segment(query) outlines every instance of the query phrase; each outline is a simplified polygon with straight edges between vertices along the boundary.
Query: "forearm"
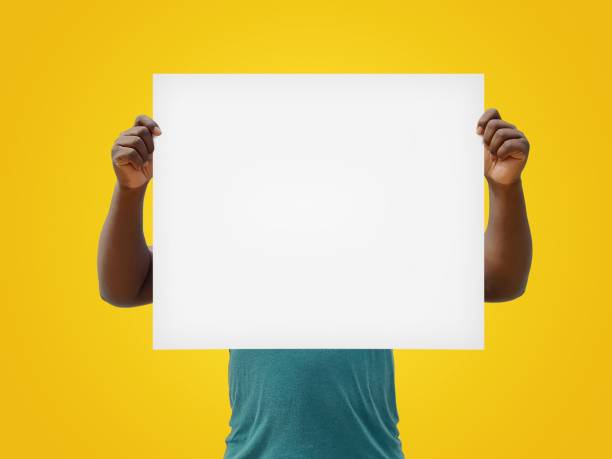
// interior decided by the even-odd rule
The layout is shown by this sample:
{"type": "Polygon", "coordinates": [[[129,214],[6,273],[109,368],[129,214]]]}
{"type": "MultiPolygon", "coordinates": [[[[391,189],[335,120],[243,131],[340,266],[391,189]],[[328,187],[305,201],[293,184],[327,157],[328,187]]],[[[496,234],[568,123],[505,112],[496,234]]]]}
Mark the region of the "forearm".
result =
{"type": "Polygon", "coordinates": [[[511,185],[500,185],[489,182],[489,219],[485,235],[485,300],[490,302],[511,300],[519,296],[524,292],[527,282],[531,264],[532,252],[532,243],[522,185],[519,181],[511,185]]]}
{"type": "Polygon", "coordinates": [[[98,270],[100,294],[109,303],[119,306],[132,306],[146,302],[142,297],[142,291],[145,283],[150,277],[150,271],[152,267],[152,256],[144,238],[142,219],[143,205],[146,185],[140,188],[132,189],[123,188],[116,184],[109,212],[104,224],[99,241],[98,256],[98,270]]]}

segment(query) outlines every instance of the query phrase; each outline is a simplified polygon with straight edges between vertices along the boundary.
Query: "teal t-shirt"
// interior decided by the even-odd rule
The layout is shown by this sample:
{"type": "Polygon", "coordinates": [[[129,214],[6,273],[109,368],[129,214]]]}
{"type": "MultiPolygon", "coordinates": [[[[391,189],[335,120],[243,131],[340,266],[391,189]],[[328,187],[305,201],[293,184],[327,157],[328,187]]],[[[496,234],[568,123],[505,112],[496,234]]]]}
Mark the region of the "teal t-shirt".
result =
{"type": "Polygon", "coordinates": [[[393,354],[391,350],[352,350],[314,349],[310,350],[231,350],[229,368],[229,392],[232,415],[230,420],[231,432],[227,437],[225,459],[396,459],[404,457],[397,427],[398,417],[395,395],[393,354]]]}

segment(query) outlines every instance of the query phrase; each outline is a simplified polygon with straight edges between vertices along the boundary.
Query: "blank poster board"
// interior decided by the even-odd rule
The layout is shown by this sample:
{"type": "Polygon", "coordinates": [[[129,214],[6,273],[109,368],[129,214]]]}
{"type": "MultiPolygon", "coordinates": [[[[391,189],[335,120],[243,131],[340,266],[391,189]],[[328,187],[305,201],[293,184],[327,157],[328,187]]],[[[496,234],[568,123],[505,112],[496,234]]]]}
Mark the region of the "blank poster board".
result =
{"type": "Polygon", "coordinates": [[[154,191],[154,349],[281,348],[482,349],[484,336],[483,303],[483,156],[480,138],[475,133],[476,122],[483,110],[483,75],[473,74],[155,74],[154,79],[154,117],[164,133],[156,139],[154,191]]]}

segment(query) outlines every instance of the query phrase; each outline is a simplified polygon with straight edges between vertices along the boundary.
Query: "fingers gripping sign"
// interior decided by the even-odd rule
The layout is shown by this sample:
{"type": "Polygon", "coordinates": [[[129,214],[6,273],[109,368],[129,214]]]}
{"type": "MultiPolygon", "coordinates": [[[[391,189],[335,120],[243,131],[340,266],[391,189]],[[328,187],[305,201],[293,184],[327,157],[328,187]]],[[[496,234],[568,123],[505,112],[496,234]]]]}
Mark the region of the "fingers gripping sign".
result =
{"type": "Polygon", "coordinates": [[[512,124],[502,119],[500,113],[495,109],[486,110],[478,121],[476,129],[477,134],[482,136],[484,147],[484,164],[485,176],[489,182],[504,185],[509,185],[520,181],[522,171],[526,163],[530,148],[529,142],[523,133],[512,124]]]}
{"type": "Polygon", "coordinates": [[[153,175],[153,165],[154,137],[161,135],[161,130],[155,121],[145,115],[141,115],[136,118],[133,126],[120,134],[113,145],[111,152],[113,166],[120,186],[128,188],[138,188],[146,185],[153,175]]]}

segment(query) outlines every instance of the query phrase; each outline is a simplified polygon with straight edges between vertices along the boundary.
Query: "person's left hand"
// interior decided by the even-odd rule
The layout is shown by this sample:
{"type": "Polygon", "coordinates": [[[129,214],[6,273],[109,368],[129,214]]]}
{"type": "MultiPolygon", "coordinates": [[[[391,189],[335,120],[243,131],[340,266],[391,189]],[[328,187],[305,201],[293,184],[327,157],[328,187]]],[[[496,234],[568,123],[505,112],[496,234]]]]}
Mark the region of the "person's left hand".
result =
{"type": "Polygon", "coordinates": [[[513,125],[501,119],[499,112],[495,109],[488,109],[477,122],[477,134],[483,136],[484,150],[484,166],[485,176],[490,183],[505,185],[510,185],[520,181],[522,171],[527,161],[530,145],[524,134],[513,125]]]}

